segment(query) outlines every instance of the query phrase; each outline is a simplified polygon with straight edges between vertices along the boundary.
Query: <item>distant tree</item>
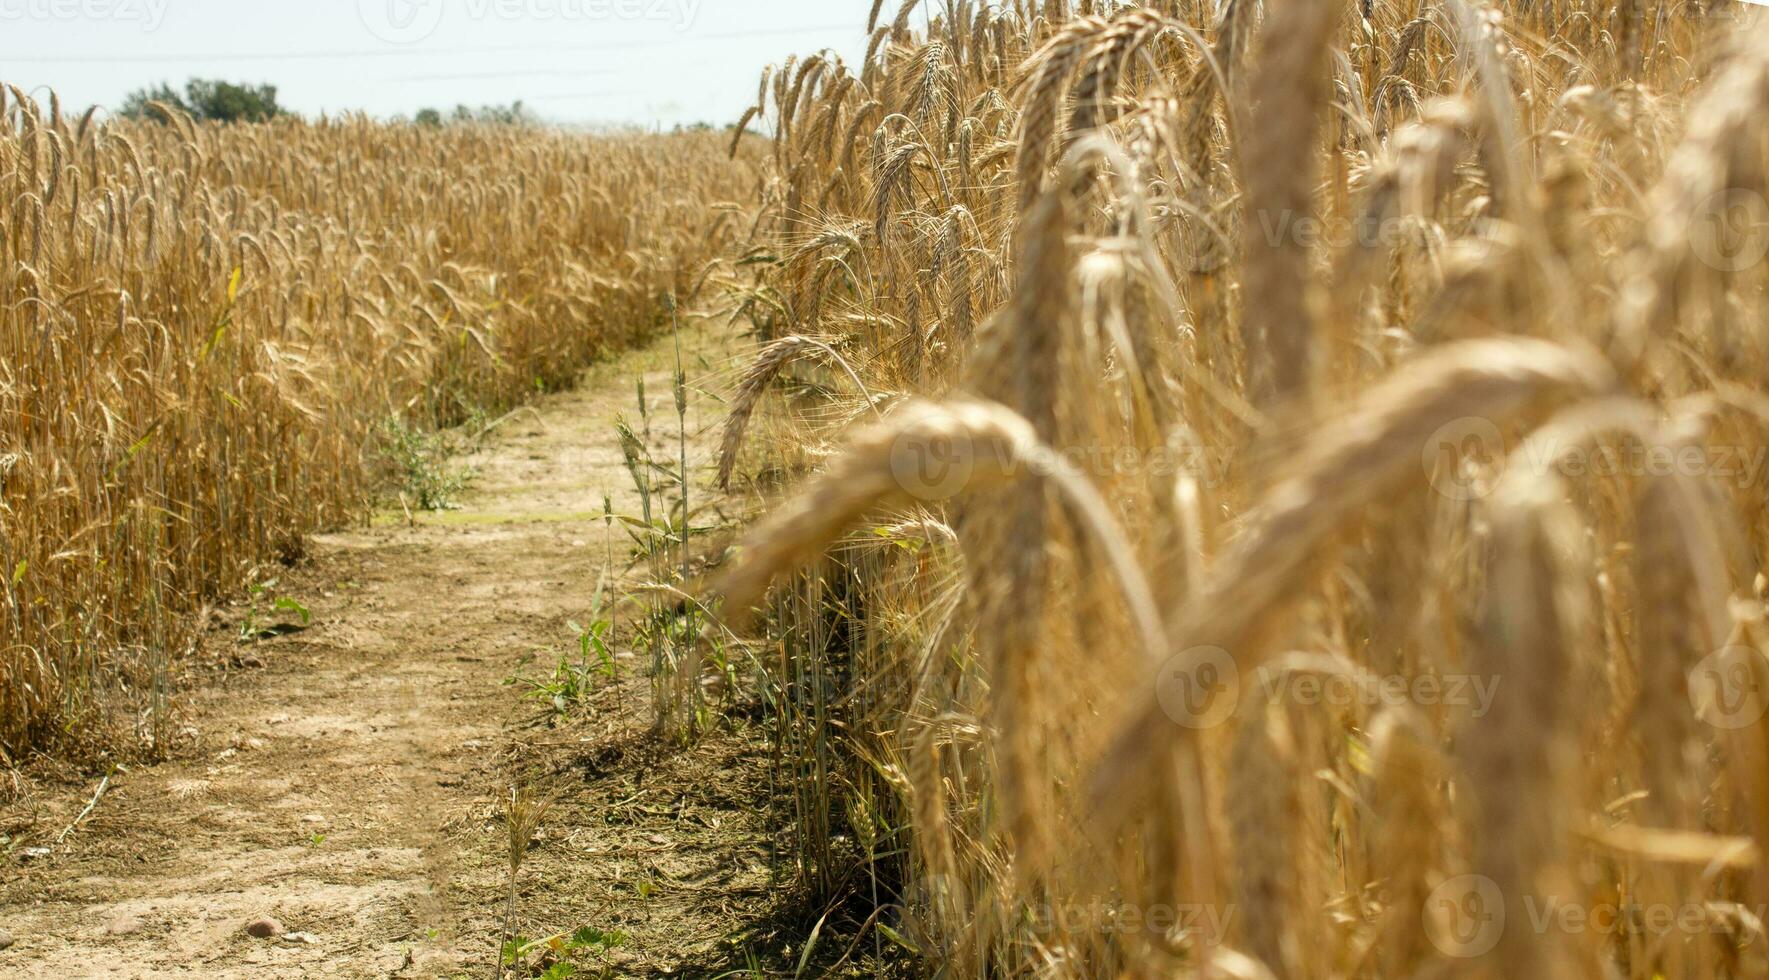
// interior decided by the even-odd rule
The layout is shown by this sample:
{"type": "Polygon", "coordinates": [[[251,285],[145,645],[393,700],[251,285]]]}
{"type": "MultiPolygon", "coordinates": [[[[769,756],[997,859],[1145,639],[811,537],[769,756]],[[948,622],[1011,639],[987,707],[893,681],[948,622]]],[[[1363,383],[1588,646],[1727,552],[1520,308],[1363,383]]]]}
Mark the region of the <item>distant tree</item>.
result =
{"type": "Polygon", "coordinates": [[[146,118],[150,115],[149,104],[159,102],[195,115],[178,92],[168,84],[163,83],[158,86],[136,90],[129,95],[118,110],[120,115],[134,119],[146,118]]]}
{"type": "Polygon", "coordinates": [[[439,126],[446,122],[457,124],[522,125],[535,125],[539,119],[518,99],[508,106],[492,105],[477,107],[458,105],[445,118],[441,111],[433,108],[420,109],[414,119],[415,124],[428,126],[439,126]]]}
{"type": "Polygon", "coordinates": [[[284,114],[277,102],[277,87],[263,84],[257,86],[239,85],[222,81],[194,79],[186,87],[187,101],[207,119],[228,122],[244,121],[257,122],[284,114]]]}
{"type": "Polygon", "coordinates": [[[167,84],[135,91],[127,97],[119,110],[119,114],[132,118],[143,118],[150,115],[148,108],[150,103],[161,102],[186,112],[197,119],[227,122],[259,122],[285,113],[277,101],[277,87],[266,84],[257,85],[237,84],[219,80],[193,79],[187,83],[182,97],[167,84]]]}

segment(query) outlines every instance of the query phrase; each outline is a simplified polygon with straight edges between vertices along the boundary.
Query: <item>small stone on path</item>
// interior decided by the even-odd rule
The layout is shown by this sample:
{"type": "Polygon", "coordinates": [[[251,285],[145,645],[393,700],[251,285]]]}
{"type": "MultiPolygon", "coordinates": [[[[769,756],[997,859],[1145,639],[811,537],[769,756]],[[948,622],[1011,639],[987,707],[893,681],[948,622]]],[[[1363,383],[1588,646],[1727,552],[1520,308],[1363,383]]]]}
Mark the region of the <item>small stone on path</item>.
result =
{"type": "Polygon", "coordinates": [[[282,935],[285,931],[284,925],[274,918],[264,917],[248,923],[245,928],[246,933],[254,938],[267,939],[282,935]]]}

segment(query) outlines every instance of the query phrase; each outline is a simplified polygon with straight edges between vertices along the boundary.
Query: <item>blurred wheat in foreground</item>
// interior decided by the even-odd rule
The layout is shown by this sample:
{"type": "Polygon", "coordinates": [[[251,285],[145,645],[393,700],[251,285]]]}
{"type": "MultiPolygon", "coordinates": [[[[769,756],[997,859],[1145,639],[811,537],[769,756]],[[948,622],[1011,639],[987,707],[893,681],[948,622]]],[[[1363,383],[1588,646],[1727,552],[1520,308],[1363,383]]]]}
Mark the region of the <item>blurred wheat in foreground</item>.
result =
{"type": "Polygon", "coordinates": [[[727,202],[749,191],[752,168],[725,161],[723,140],[712,136],[595,138],[513,126],[412,127],[352,119],[225,126],[162,111],[158,123],[75,119],[0,88],[0,616],[0,759],[45,747],[63,751],[164,750],[169,661],[192,644],[203,603],[243,594],[255,565],[298,556],[305,533],[361,513],[378,465],[374,435],[390,417],[418,428],[456,422],[567,383],[596,354],[630,343],[666,320],[664,296],[693,291],[697,273],[743,230],[727,202]]]}
{"type": "Polygon", "coordinates": [[[940,976],[1696,978],[1769,976],[1769,630],[1765,626],[1769,426],[1769,26],[1745,4],[1392,2],[878,2],[862,63],[819,54],[769,70],[749,115],[771,128],[768,177],[737,308],[762,346],[733,397],[720,474],[767,514],[714,583],[729,621],[759,613],[803,880],[825,896],[866,895],[894,942],[940,976]]]}

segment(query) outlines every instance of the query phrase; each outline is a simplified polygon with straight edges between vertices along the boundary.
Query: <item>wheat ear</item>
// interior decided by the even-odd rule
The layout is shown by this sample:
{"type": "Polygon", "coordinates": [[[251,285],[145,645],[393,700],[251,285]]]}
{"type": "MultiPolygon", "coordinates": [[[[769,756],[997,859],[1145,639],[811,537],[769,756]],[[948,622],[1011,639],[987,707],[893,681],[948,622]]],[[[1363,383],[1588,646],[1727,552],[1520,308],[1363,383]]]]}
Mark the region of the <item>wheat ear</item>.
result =
{"type": "Polygon", "coordinates": [[[1253,387],[1269,401],[1294,395],[1307,383],[1314,344],[1314,316],[1310,301],[1310,252],[1293,227],[1312,214],[1314,179],[1311,165],[1321,112],[1329,92],[1328,57],[1332,35],[1345,8],[1345,0],[1279,0],[1268,5],[1268,20],[1263,29],[1259,67],[1251,82],[1252,114],[1243,132],[1242,170],[1245,187],[1243,295],[1247,298],[1242,327],[1246,355],[1252,365],[1253,387]]]}
{"type": "MultiPolygon", "coordinates": [[[[1265,495],[1240,539],[1213,567],[1210,584],[1171,619],[1166,649],[1176,652],[1215,647],[1230,651],[1244,677],[1259,666],[1258,634],[1320,556],[1326,540],[1350,511],[1369,502],[1410,473],[1416,483],[1423,474],[1422,457],[1433,436],[1452,422],[1476,417],[1498,423],[1551,394],[1591,395],[1612,388],[1616,378],[1597,352],[1533,339],[1503,338],[1444,345],[1368,390],[1344,420],[1323,426],[1310,440],[1313,447],[1294,472],[1265,495]]],[[[1122,730],[1095,773],[1094,798],[1103,818],[1123,820],[1139,796],[1132,788],[1146,775],[1160,745],[1185,733],[1164,714],[1151,689],[1146,703],[1122,730]]]]}

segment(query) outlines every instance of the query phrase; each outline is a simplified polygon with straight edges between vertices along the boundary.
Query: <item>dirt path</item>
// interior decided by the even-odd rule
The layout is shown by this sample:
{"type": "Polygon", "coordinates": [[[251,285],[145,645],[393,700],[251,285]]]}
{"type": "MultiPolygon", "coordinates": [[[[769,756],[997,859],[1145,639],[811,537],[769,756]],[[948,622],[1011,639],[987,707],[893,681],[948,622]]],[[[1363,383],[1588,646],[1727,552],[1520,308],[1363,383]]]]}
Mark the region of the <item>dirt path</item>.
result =
{"type": "MultiPolygon", "coordinates": [[[[758,733],[738,725],[683,753],[649,738],[649,683],[628,653],[621,681],[607,683],[564,722],[507,679],[545,673],[577,644],[567,622],[587,619],[607,546],[601,514],[604,493],[621,513],[638,507],[610,421],[621,412],[635,415],[634,374],[646,375],[659,458],[673,458],[675,431],[669,379],[674,347],[666,340],[592,371],[578,392],[549,397],[503,424],[466,463],[479,471],[458,511],[422,516],[413,526],[397,515],[317,541],[312,560],[284,575],[279,589],[312,609],[310,629],[245,648],[231,641],[239,610],[218,626],[210,656],[237,662],[200,683],[186,700],[193,741],[170,762],[117,774],[83,823],[56,842],[93,795],[91,783],[39,796],[7,820],[12,859],[0,870],[0,924],[16,941],[0,953],[0,977],[419,977],[491,974],[507,884],[504,802],[515,779],[553,803],[519,879],[518,931],[538,938],[588,927],[624,933],[622,945],[579,962],[590,976],[708,975],[772,934],[765,756],[758,733]],[[270,915],[293,935],[252,939],[243,927],[270,915]]],[[[687,331],[691,376],[724,366],[698,332],[687,331]]],[[[711,442],[692,417],[696,457],[711,442]]]]}

